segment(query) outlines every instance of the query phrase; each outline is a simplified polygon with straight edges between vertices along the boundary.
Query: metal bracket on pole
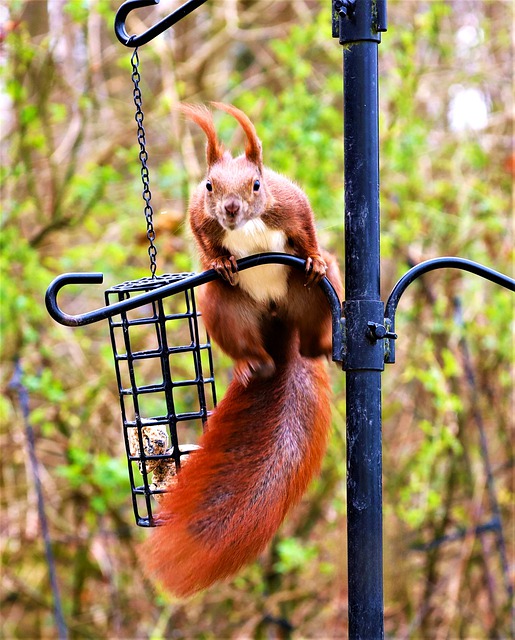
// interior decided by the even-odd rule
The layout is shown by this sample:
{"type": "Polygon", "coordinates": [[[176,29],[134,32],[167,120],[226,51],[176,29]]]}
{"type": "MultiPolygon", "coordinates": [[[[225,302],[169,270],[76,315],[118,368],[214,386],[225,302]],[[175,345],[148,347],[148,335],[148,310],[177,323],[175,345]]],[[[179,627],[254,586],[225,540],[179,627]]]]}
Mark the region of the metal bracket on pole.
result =
{"type": "MultiPolygon", "coordinates": [[[[103,280],[103,273],[69,273],[58,276],[50,283],[45,296],[45,302],[48,312],[53,319],[64,326],[76,327],[83,326],[107,319],[175,294],[203,285],[221,277],[211,269],[202,273],[181,274],[182,278],[172,279],[168,284],[154,287],[150,290],[128,299],[119,301],[92,311],[77,315],[68,314],[61,309],[57,301],[58,293],[66,286],[76,284],[84,285],[91,284],[101,284],[103,280]]],[[[341,316],[341,303],[331,282],[325,276],[318,285],[326,296],[331,312],[333,340],[333,346],[332,357],[333,361],[341,363],[344,358],[343,322],[341,316]]],[[[305,260],[289,254],[269,252],[246,257],[238,260],[238,270],[242,271],[246,269],[265,264],[281,264],[305,271],[305,260]]]]}
{"type": "Polygon", "coordinates": [[[385,338],[387,332],[383,325],[384,319],[384,307],[382,301],[366,300],[352,300],[344,302],[345,335],[345,350],[344,367],[345,371],[354,370],[367,370],[384,371],[385,355],[384,344],[380,341],[385,338]],[[385,330],[382,335],[381,326],[385,330]]]}

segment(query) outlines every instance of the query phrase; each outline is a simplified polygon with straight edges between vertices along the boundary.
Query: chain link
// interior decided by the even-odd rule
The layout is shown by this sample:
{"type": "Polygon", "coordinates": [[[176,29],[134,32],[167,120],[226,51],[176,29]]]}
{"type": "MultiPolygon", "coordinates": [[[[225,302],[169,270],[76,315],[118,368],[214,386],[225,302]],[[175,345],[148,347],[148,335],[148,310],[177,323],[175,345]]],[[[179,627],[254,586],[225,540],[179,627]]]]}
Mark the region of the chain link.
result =
{"type": "Polygon", "coordinates": [[[134,85],[133,96],[136,109],[135,118],[137,125],[137,138],[140,148],[139,157],[141,165],[141,176],[143,187],[142,197],[145,203],[144,211],[147,227],[147,236],[149,243],[148,253],[150,260],[150,270],[152,278],[154,279],[157,265],[156,261],[157,249],[154,243],[156,236],[153,224],[153,210],[150,203],[151,197],[149,178],[149,172],[147,164],[148,160],[148,154],[146,150],[146,143],[145,132],[143,124],[144,116],[142,109],[142,95],[139,86],[141,78],[139,71],[139,58],[136,47],[131,58],[132,70],[132,80],[134,85]]]}

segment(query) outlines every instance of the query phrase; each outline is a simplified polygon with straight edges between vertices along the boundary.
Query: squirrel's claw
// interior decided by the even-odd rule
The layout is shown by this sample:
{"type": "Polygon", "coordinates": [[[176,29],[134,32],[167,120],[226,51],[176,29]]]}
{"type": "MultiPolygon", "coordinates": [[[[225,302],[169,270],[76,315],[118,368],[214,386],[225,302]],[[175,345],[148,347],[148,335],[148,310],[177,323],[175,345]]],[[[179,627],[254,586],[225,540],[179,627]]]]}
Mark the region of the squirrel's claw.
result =
{"type": "Polygon", "coordinates": [[[234,256],[221,256],[212,261],[210,266],[225,280],[233,286],[237,285],[239,280],[238,267],[236,260],[234,256]]]}
{"type": "Polygon", "coordinates": [[[306,279],[305,286],[309,288],[313,285],[317,284],[326,276],[327,266],[324,260],[318,255],[309,256],[306,260],[306,266],[305,270],[306,274],[306,279]]]}

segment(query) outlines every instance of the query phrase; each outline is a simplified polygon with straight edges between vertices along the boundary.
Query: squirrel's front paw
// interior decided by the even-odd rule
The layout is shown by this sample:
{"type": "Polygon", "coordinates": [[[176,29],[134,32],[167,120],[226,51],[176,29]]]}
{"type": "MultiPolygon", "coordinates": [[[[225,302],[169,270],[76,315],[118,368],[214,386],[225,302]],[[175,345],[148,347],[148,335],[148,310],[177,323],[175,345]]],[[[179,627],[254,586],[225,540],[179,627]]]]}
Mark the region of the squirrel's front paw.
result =
{"type": "Polygon", "coordinates": [[[235,256],[221,256],[212,261],[210,265],[214,270],[233,286],[237,285],[239,280],[238,267],[235,256]]]}
{"type": "Polygon", "coordinates": [[[308,288],[319,283],[325,276],[327,271],[327,265],[320,255],[308,256],[306,263],[306,279],[305,286],[308,288]]]}
{"type": "Polygon", "coordinates": [[[211,269],[214,269],[225,280],[234,287],[234,286],[238,284],[238,265],[234,256],[220,256],[219,258],[215,258],[211,264],[211,269]]]}

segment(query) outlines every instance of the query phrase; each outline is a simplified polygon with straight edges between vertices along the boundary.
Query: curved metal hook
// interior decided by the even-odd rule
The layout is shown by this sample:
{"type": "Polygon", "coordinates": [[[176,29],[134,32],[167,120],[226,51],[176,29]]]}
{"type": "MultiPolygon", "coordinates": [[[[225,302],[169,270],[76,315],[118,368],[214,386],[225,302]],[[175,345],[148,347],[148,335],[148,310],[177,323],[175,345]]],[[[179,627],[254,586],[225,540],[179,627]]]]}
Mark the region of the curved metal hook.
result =
{"type": "MultiPolygon", "coordinates": [[[[73,273],[63,274],[55,278],[49,286],[46,293],[45,300],[46,307],[51,317],[57,322],[66,326],[76,327],[94,323],[114,316],[166,297],[207,283],[220,277],[215,270],[211,269],[199,274],[194,274],[172,283],[157,288],[128,299],[83,314],[71,315],[62,311],[57,302],[57,295],[64,286],[75,284],[98,284],[103,282],[103,273],[73,273]]],[[[343,362],[343,326],[341,314],[341,303],[333,286],[328,279],[324,278],[319,284],[328,301],[331,311],[333,334],[333,360],[337,362],[343,362]]],[[[255,266],[274,263],[287,265],[305,271],[305,260],[288,254],[276,253],[264,253],[237,260],[238,268],[241,271],[255,266]]]]}
{"type": "Polygon", "coordinates": [[[51,317],[58,322],[66,326],[75,327],[97,321],[96,319],[88,320],[90,313],[75,316],[67,314],[60,309],[57,303],[57,295],[61,288],[67,285],[80,284],[101,284],[103,281],[103,273],[67,273],[56,277],[51,283],[48,288],[45,295],[45,304],[48,312],[51,317]]]}
{"type": "Polygon", "coordinates": [[[115,19],[115,33],[119,41],[125,46],[134,48],[147,43],[181,20],[183,18],[207,1],[208,0],[189,0],[159,22],[150,28],[142,34],[129,36],[126,29],[125,22],[127,17],[130,12],[136,9],[155,5],[159,4],[159,0],[128,0],[121,5],[116,14],[115,19]]]}
{"type": "MultiPolygon", "coordinates": [[[[385,309],[385,321],[388,325],[388,330],[393,333],[395,330],[395,318],[397,307],[401,297],[411,283],[424,274],[433,270],[445,268],[457,268],[480,276],[511,291],[515,291],[515,280],[503,274],[478,263],[463,258],[453,257],[442,257],[422,262],[409,270],[395,285],[387,301],[385,309]]],[[[393,339],[390,339],[388,355],[386,362],[391,363],[395,363],[395,344],[393,339]]]]}

